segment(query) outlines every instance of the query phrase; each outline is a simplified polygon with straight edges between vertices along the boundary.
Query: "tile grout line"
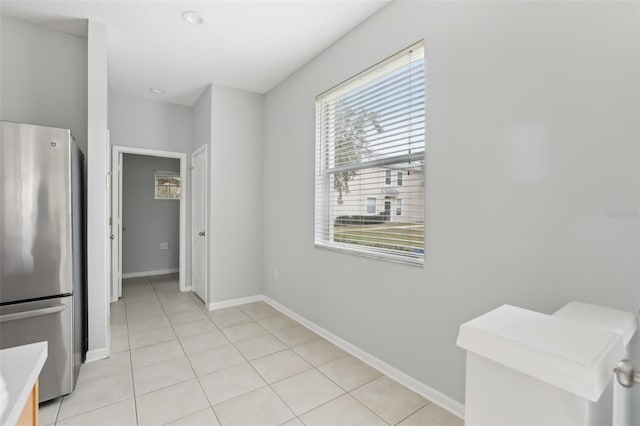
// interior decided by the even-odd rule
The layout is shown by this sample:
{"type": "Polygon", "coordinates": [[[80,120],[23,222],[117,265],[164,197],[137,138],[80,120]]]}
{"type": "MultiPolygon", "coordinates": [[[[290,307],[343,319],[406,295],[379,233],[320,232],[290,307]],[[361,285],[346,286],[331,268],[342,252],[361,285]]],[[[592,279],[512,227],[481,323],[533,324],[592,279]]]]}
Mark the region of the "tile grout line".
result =
{"type": "MultiPolygon", "coordinates": [[[[172,329],[189,365],[200,388],[206,399],[209,404],[209,407],[213,413],[219,425],[222,424],[219,419],[217,414],[213,408],[196,372],[187,353],[186,352],[175,330],[173,323],[169,320],[172,329]]],[[[190,413],[178,419],[173,420],[170,422],[176,421],[189,416],[198,412],[193,412],[195,413],[190,413]]],[[[162,308],[166,315],[169,316],[163,304],[161,303],[162,308]]],[[[211,319],[207,315],[207,317],[215,328],[217,328],[211,319]]],[[[155,288],[152,284],[152,286],[157,298],[157,293],[155,288]]],[[[226,338],[222,332],[221,334],[226,338]]],[[[180,382],[185,383],[186,382],[180,382]]]]}
{"type": "MultiPolygon", "coordinates": [[[[236,307],[238,312],[231,312],[230,314],[241,312],[252,320],[246,323],[232,325],[225,328],[230,328],[236,326],[254,323],[265,329],[267,333],[263,335],[251,337],[235,342],[231,342],[222,329],[215,322],[214,317],[210,316],[210,311],[204,306],[200,306],[193,298],[193,294],[191,299],[214,327],[217,331],[221,333],[225,339],[242,357],[246,363],[248,363],[258,376],[262,378],[266,385],[218,403],[221,404],[243,396],[262,388],[269,387],[271,391],[275,393],[285,406],[294,414],[294,418],[289,419],[285,423],[295,419],[303,423],[299,417],[328,404],[341,397],[348,395],[356,401],[361,406],[374,415],[386,424],[390,424],[374,411],[358,399],[351,393],[384,376],[384,373],[361,384],[350,390],[345,389],[318,368],[351,355],[348,353],[316,366],[311,364],[310,368],[299,373],[284,377],[273,383],[268,383],[257,370],[253,365],[252,362],[287,350],[291,350],[296,355],[308,363],[308,361],[297,352],[294,348],[319,340],[323,340],[321,336],[316,335],[318,338],[295,346],[288,344],[274,334],[298,327],[307,328],[302,325],[270,305],[265,304],[275,311],[273,315],[258,319],[257,315],[263,315],[259,313],[249,313],[252,311],[245,311],[240,304],[236,307]],[[299,415],[298,416],[274,389],[272,385],[313,369],[315,370],[343,391],[341,394],[299,415]],[[247,340],[263,337],[269,335],[284,344],[284,348],[280,350],[260,356],[254,359],[250,360],[240,351],[236,345],[247,340]],[[266,328],[259,322],[271,318],[277,315],[282,315],[283,317],[293,321],[294,325],[280,329],[272,330],[266,328]]],[[[175,331],[175,324],[169,319],[170,326],[174,332],[186,358],[202,390],[206,396],[199,377],[195,370],[191,361],[175,331]]],[[[394,424],[397,424],[412,416],[432,402],[426,399],[426,403],[422,405],[394,424]]],[[[220,420],[212,404],[209,401],[209,405],[219,423],[220,420]]],[[[152,282],[151,286],[157,299],[160,300],[158,292],[152,282]]],[[[218,372],[235,366],[228,367],[213,371],[203,375],[204,376],[218,372]]],[[[166,310],[164,304],[160,302],[163,311],[168,318],[169,314],[166,310]]],[[[186,324],[197,320],[183,322],[186,324]]],[[[193,336],[203,335],[207,333],[201,333],[193,336]]],[[[132,375],[133,373],[133,365],[131,359],[132,375]]],[[[192,413],[180,418],[186,417],[196,413],[192,413]]],[[[363,364],[371,368],[371,366],[363,362],[363,364]]],[[[178,314],[181,312],[175,312],[171,314],[178,314]]],[[[207,352],[205,350],[197,353],[207,352]]],[[[158,344],[165,343],[160,341],[158,344]]]]}
{"type": "MultiPolygon", "coordinates": [[[[232,343],[234,347],[241,355],[253,370],[266,384],[270,389],[280,400],[287,408],[293,414],[294,418],[298,418],[298,415],[296,413],[273,388],[271,384],[267,382],[267,381],[257,370],[253,365],[241,351],[236,347],[234,343],[232,343]]],[[[240,307],[238,308],[254,321],[259,324],[256,319],[253,318],[249,313],[245,311],[240,307]]],[[[277,337],[272,334],[268,329],[268,335],[273,336],[277,341],[281,341],[277,337]]],[[[241,395],[237,396],[236,398],[245,395],[254,391],[251,391],[241,395]]],[[[285,421],[285,423],[294,419],[292,418],[285,421]]],[[[263,356],[273,355],[269,354],[263,356]]]]}
{"type": "MultiPolygon", "coordinates": [[[[125,315],[127,327],[129,348],[129,354],[131,374],[132,388],[136,425],[139,425],[138,411],[137,406],[137,399],[135,389],[135,380],[133,367],[132,356],[131,343],[129,339],[130,334],[129,331],[129,317],[127,311],[126,301],[126,297],[123,290],[123,298],[125,301],[125,315]]],[[[153,289],[150,279],[145,278],[149,284],[153,289]]]]}
{"type": "Polygon", "coordinates": [[[429,400],[427,400],[427,403],[423,405],[405,417],[401,419],[393,425],[395,426],[399,425],[401,423],[418,412],[419,411],[428,406],[432,402],[429,400]]]}
{"type": "MultiPolygon", "coordinates": [[[[354,396],[351,392],[370,383],[379,378],[385,376],[383,374],[364,383],[349,391],[345,389],[321,371],[319,367],[349,356],[353,356],[345,352],[345,355],[317,366],[313,365],[295,350],[294,347],[289,345],[277,337],[274,333],[278,331],[284,331],[288,329],[284,329],[280,330],[276,330],[270,333],[280,341],[297,355],[310,364],[312,368],[311,369],[314,369],[344,391],[344,393],[312,409],[300,414],[300,416],[306,414],[347,394],[357,401],[361,405],[377,417],[381,419],[384,423],[389,424],[389,423],[374,411],[354,396]]],[[[269,305],[279,313],[292,320],[299,326],[306,328],[301,324],[291,318],[270,305],[269,305]]],[[[295,374],[286,378],[284,378],[274,383],[274,384],[311,370],[309,369],[301,373],[295,374]]],[[[318,340],[327,340],[318,335],[319,339],[310,341],[296,346],[302,346],[306,344],[314,342],[318,340]]],[[[374,368],[369,365],[363,362],[367,367],[374,368]]],[[[425,406],[421,406],[417,411],[425,406]]],[[[414,412],[409,415],[415,414],[414,412]]]]}

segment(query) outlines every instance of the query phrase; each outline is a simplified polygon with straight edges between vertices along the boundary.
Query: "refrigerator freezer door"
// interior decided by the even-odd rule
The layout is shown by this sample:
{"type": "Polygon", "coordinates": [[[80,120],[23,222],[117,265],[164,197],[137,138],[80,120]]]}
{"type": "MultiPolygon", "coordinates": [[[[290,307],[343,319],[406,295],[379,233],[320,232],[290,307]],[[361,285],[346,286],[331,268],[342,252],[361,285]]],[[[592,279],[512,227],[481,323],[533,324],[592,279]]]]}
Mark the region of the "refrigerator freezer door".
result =
{"type": "Polygon", "coordinates": [[[6,122],[0,122],[0,211],[2,219],[0,225],[0,304],[73,293],[71,223],[71,138],[69,130],[6,122]]]}
{"type": "Polygon", "coordinates": [[[73,296],[38,301],[0,306],[0,349],[48,340],[48,356],[39,379],[39,394],[41,402],[67,394],[73,390],[79,369],[80,363],[72,348],[76,348],[73,333],[73,296]]]}

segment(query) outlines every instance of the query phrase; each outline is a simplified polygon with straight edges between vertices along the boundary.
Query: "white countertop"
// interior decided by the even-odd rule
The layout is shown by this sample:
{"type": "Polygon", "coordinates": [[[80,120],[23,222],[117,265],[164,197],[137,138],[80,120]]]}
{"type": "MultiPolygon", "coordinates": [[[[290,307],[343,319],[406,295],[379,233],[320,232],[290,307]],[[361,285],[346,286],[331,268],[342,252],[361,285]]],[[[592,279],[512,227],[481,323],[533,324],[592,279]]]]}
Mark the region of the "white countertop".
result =
{"type": "Polygon", "coordinates": [[[47,358],[48,348],[47,341],[0,350],[0,396],[0,425],[5,426],[15,425],[26,403],[47,358]]]}

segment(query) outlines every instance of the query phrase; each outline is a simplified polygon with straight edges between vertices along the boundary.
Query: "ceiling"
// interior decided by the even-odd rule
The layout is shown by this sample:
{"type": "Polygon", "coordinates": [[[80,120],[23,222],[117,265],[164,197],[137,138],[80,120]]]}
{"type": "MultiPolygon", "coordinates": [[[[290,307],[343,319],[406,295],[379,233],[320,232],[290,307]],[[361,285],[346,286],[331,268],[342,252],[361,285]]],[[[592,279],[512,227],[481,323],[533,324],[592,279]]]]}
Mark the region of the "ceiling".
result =
{"type": "Polygon", "coordinates": [[[1,14],[78,35],[86,36],[85,18],[106,23],[108,34],[109,78],[111,90],[133,96],[193,106],[208,83],[216,83],[264,94],[293,72],[389,2],[389,0],[323,1],[292,0],[286,1],[126,1],[4,1],[0,2],[1,14]],[[187,10],[199,11],[205,22],[200,26],[188,24],[180,16],[187,10]],[[166,93],[158,95],[149,92],[150,87],[162,88],[166,93]]]}

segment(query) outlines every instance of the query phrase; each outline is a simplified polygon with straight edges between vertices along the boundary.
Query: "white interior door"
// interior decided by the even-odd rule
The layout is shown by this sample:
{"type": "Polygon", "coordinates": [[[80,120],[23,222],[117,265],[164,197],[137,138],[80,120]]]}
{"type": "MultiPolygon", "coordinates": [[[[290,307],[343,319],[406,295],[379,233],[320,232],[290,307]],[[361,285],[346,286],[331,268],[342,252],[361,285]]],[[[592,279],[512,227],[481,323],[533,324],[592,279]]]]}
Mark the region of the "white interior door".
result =
{"type": "Polygon", "coordinates": [[[206,224],[207,212],[207,180],[208,168],[207,151],[206,146],[198,150],[192,155],[192,192],[191,196],[192,216],[192,280],[194,292],[206,303],[208,303],[207,266],[207,228],[206,224]]]}
{"type": "Polygon", "coordinates": [[[122,261],[121,250],[121,238],[122,232],[121,219],[122,207],[121,209],[122,169],[122,153],[114,150],[112,155],[111,186],[111,217],[110,222],[111,232],[110,236],[111,240],[111,301],[116,302],[122,295],[122,282],[121,265],[122,261]]]}

